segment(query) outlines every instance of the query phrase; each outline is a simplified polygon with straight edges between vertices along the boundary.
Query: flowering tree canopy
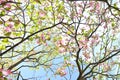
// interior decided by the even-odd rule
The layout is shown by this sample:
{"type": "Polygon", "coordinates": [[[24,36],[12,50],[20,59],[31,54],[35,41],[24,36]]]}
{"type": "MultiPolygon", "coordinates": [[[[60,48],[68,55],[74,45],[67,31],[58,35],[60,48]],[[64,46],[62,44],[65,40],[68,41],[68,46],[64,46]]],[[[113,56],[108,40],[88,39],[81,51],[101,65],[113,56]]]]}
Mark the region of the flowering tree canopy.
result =
{"type": "MultiPolygon", "coordinates": [[[[28,79],[24,78],[20,70],[22,68],[27,67],[31,70],[39,70],[42,68],[46,72],[45,75],[51,75],[49,76],[43,76],[47,80],[74,80],[89,80],[102,80],[111,79],[115,80],[120,79],[120,60],[119,62],[120,54],[120,24],[120,0],[96,0],[92,1],[92,0],[79,1],[59,0],[0,0],[0,80],[11,80],[15,79],[18,80],[23,79],[21,80],[37,79],[38,76],[28,78],[28,79]]],[[[38,74],[41,76],[42,74],[38,74]]]]}

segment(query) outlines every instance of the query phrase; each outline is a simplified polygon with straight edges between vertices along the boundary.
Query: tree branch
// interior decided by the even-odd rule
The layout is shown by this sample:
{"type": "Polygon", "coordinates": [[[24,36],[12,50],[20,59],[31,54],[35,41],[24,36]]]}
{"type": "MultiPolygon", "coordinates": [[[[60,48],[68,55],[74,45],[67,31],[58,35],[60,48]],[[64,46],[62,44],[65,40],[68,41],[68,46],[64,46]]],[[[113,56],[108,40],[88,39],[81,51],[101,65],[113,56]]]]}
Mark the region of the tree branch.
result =
{"type": "Polygon", "coordinates": [[[53,28],[58,25],[62,23],[63,19],[62,21],[58,23],[53,25],[53,26],[45,28],[35,32],[32,34],[30,34],[30,35],[23,39],[19,42],[14,45],[2,53],[0,55],[1,56],[8,52],[9,51],[22,43],[31,37],[35,35],[36,35],[36,34],[49,29],[53,28]]]}

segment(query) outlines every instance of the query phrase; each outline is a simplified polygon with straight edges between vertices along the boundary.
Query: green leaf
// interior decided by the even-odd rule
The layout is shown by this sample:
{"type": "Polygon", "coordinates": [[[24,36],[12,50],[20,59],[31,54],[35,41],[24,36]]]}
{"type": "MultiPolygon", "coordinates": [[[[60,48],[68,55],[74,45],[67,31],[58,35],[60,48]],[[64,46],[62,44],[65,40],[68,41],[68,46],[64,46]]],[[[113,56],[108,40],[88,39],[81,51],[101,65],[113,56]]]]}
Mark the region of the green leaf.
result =
{"type": "Polygon", "coordinates": [[[50,7],[45,7],[44,10],[47,11],[52,11],[52,6],[48,6],[50,7]]]}
{"type": "Polygon", "coordinates": [[[8,37],[9,36],[11,35],[11,32],[6,32],[8,33],[3,34],[8,37]]]}
{"type": "Polygon", "coordinates": [[[4,76],[3,75],[1,71],[0,73],[0,77],[4,76]]]}
{"type": "Polygon", "coordinates": [[[120,75],[117,75],[116,78],[119,79],[120,79],[120,75]]]}
{"type": "Polygon", "coordinates": [[[63,4],[59,4],[58,9],[57,11],[60,12],[62,11],[64,7],[63,8],[63,4]]]}
{"type": "Polygon", "coordinates": [[[9,80],[6,78],[4,78],[4,80],[9,80]]]}
{"type": "Polygon", "coordinates": [[[117,8],[117,3],[115,3],[114,6],[115,7],[117,8]]]}
{"type": "Polygon", "coordinates": [[[32,37],[30,37],[29,40],[32,41],[35,39],[32,37]]]}
{"type": "Polygon", "coordinates": [[[5,11],[4,9],[1,13],[0,11],[0,16],[4,16],[5,15],[5,11]]]}
{"type": "Polygon", "coordinates": [[[2,20],[1,22],[0,20],[0,24],[3,24],[2,20]]]}
{"type": "Polygon", "coordinates": [[[5,46],[4,45],[0,45],[0,50],[5,50],[5,46]]]}
{"type": "Polygon", "coordinates": [[[31,5],[31,9],[34,9],[34,5],[31,5]]]}
{"type": "Polygon", "coordinates": [[[2,42],[7,43],[8,41],[8,39],[3,39],[2,42]]]}
{"type": "Polygon", "coordinates": [[[115,25],[114,21],[113,23],[112,21],[112,27],[116,26],[115,25]]]}
{"type": "Polygon", "coordinates": [[[17,37],[22,35],[22,33],[20,32],[12,32],[13,35],[17,36],[17,37]]]}

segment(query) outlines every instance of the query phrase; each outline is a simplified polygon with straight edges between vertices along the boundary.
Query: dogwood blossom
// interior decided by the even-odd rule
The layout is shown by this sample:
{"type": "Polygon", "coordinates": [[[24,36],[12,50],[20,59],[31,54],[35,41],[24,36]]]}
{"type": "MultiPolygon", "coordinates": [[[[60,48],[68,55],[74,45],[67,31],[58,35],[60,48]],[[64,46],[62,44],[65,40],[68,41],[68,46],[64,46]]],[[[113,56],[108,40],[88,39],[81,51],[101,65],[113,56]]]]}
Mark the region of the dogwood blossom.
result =
{"type": "Polygon", "coordinates": [[[11,70],[2,70],[3,75],[6,76],[10,75],[12,73],[11,70]]]}
{"type": "Polygon", "coordinates": [[[12,73],[11,70],[6,70],[1,68],[0,71],[1,73],[2,71],[3,76],[7,76],[11,74],[12,73]]]}
{"type": "Polygon", "coordinates": [[[7,0],[0,0],[0,4],[6,1],[7,0]]]}
{"type": "Polygon", "coordinates": [[[13,27],[13,24],[11,23],[9,24],[8,25],[8,26],[3,29],[7,32],[11,32],[13,27]]]}
{"type": "Polygon", "coordinates": [[[57,70],[57,74],[58,74],[62,77],[66,75],[67,73],[65,70],[65,68],[58,68],[57,70]]]}

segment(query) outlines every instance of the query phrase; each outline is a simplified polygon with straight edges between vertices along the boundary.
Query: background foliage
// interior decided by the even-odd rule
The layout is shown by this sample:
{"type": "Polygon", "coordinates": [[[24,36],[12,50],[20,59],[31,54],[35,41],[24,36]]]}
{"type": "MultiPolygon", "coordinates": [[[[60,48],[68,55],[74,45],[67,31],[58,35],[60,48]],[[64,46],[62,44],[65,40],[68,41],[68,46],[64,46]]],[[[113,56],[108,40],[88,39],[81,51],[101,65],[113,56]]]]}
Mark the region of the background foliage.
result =
{"type": "MultiPolygon", "coordinates": [[[[7,80],[14,79],[21,80],[26,80],[21,73],[20,69],[25,67],[29,67],[31,71],[32,70],[40,70],[42,67],[46,73],[44,77],[49,80],[57,79],[64,80],[73,80],[74,76],[77,75],[76,80],[104,80],[108,79],[112,80],[112,79],[116,80],[120,78],[119,64],[120,47],[119,49],[120,41],[119,39],[120,35],[120,0],[88,1],[79,1],[57,0],[0,0],[0,80],[7,80]],[[50,77],[46,75],[51,75],[50,77]]],[[[30,78],[34,80],[37,76],[30,78]]],[[[38,74],[41,75],[43,74],[38,74]]]]}

